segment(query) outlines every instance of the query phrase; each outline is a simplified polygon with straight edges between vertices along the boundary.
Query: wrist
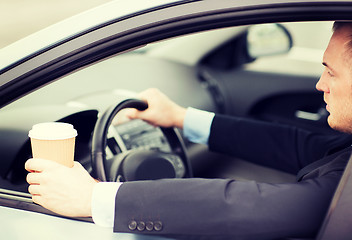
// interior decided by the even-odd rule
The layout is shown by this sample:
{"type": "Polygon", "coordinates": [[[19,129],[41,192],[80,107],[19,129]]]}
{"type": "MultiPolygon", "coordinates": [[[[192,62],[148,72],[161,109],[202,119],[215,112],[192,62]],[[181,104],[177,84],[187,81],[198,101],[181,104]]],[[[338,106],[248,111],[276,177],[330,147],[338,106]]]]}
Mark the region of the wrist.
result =
{"type": "Polygon", "coordinates": [[[87,204],[85,209],[87,210],[88,217],[92,217],[92,201],[95,187],[96,187],[98,183],[95,179],[94,181],[95,182],[91,184],[91,188],[89,192],[89,196],[91,196],[87,199],[87,201],[88,199],[87,204]]]}
{"type": "Polygon", "coordinates": [[[173,125],[178,128],[183,129],[183,126],[186,113],[186,108],[185,108],[178,106],[177,107],[175,110],[174,114],[175,118],[174,123],[173,125]]]}

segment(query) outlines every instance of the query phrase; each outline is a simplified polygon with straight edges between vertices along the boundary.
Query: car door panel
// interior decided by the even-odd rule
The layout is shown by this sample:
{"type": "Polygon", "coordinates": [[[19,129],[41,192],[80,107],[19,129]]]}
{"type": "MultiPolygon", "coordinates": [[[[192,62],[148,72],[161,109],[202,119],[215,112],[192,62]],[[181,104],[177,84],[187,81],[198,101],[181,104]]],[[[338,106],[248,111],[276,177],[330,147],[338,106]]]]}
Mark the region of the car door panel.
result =
{"type": "Polygon", "coordinates": [[[228,71],[211,70],[207,70],[218,82],[219,91],[222,93],[225,100],[225,110],[227,114],[244,117],[249,117],[262,120],[292,124],[301,127],[329,133],[330,130],[326,122],[328,114],[325,109],[325,105],[322,94],[315,89],[315,85],[319,77],[305,76],[299,75],[295,76],[287,74],[250,71],[242,69],[236,69],[228,71]]]}

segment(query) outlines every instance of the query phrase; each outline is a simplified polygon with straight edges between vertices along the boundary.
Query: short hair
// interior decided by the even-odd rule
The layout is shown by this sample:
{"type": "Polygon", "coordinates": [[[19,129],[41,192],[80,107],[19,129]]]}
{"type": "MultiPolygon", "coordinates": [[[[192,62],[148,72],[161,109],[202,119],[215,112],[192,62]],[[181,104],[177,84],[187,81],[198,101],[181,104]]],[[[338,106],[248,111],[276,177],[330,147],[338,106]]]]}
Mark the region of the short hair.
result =
{"type": "Polygon", "coordinates": [[[349,59],[351,59],[352,55],[352,21],[335,21],[332,28],[333,32],[335,32],[342,29],[343,28],[345,28],[349,30],[349,40],[346,44],[347,49],[347,53],[346,57],[349,59]]]}
{"type": "Polygon", "coordinates": [[[351,33],[352,31],[352,21],[335,21],[332,28],[333,32],[334,32],[345,27],[351,28],[351,33]]]}

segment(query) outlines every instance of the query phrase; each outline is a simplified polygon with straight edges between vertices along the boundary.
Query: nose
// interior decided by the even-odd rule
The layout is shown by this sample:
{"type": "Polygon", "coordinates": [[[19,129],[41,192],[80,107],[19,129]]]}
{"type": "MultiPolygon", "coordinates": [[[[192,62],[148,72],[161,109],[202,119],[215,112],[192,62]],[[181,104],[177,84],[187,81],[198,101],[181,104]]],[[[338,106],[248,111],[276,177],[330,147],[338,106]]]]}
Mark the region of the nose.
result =
{"type": "Polygon", "coordinates": [[[316,85],[316,89],[325,93],[328,93],[329,92],[329,88],[327,82],[324,77],[324,73],[320,78],[316,85]]]}

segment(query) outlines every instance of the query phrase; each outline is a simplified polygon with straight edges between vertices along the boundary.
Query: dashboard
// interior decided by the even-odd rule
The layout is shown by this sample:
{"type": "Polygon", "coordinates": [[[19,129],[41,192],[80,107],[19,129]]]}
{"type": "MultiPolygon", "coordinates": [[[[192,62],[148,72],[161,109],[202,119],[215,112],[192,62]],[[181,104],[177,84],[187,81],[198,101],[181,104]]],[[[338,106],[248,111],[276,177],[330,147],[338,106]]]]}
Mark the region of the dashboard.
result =
{"type": "MultiPolygon", "coordinates": [[[[106,153],[107,161],[112,161],[119,155],[124,152],[128,152],[140,150],[148,150],[162,153],[162,160],[175,170],[175,177],[185,177],[189,171],[188,162],[183,145],[183,141],[181,135],[177,135],[173,129],[164,129],[153,126],[141,120],[132,120],[116,125],[111,125],[108,131],[106,153]],[[179,141],[182,142],[180,147],[179,141]]],[[[35,122],[52,120],[46,119],[40,120],[17,116],[18,121],[13,121],[14,115],[18,115],[17,111],[3,112],[2,125],[0,128],[0,139],[1,143],[0,147],[2,166],[0,173],[0,185],[4,188],[23,192],[27,192],[28,185],[25,180],[27,173],[23,166],[26,160],[31,157],[31,152],[30,141],[28,135],[28,131],[35,122]],[[13,127],[5,126],[5,125],[7,117],[13,122],[6,122],[13,127]]],[[[67,122],[73,125],[79,134],[76,139],[75,152],[75,160],[81,163],[89,172],[94,174],[91,158],[92,137],[95,125],[100,112],[95,109],[74,109],[70,112],[62,111],[60,107],[56,106],[49,106],[46,108],[41,108],[40,111],[46,111],[48,117],[51,112],[56,112],[51,116],[53,121],[67,122]],[[60,119],[59,115],[63,115],[60,119]]],[[[37,110],[33,106],[30,113],[28,108],[24,114],[27,115],[34,115],[37,110]]],[[[149,164],[144,164],[143,167],[153,167],[149,164]]],[[[23,114],[23,108],[17,110],[23,114]]],[[[141,172],[141,168],[137,167],[141,172]]]]}

